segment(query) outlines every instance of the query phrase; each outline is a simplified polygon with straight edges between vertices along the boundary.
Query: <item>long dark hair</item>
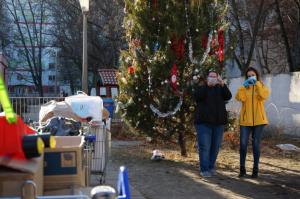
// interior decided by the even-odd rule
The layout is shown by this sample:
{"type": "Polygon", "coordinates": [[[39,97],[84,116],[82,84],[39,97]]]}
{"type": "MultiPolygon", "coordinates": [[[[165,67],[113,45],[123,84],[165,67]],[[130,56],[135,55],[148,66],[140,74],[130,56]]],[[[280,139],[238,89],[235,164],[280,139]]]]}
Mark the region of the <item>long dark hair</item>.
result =
{"type": "Polygon", "coordinates": [[[245,79],[248,79],[247,73],[250,71],[253,71],[256,75],[257,80],[260,81],[261,81],[261,78],[259,73],[258,70],[253,67],[250,67],[246,70],[245,75],[245,79]]]}

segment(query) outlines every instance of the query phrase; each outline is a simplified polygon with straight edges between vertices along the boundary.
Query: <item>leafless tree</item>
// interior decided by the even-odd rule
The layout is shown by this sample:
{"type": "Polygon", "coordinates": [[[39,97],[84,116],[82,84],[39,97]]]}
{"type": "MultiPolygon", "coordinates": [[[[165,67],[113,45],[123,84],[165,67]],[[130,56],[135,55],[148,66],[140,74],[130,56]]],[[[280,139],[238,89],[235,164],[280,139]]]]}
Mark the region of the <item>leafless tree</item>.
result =
{"type": "MultiPolygon", "coordinates": [[[[18,54],[16,58],[24,60],[22,67],[30,72],[31,76],[31,80],[34,84],[40,96],[43,96],[43,85],[42,81],[43,69],[42,57],[44,52],[45,45],[46,45],[45,41],[44,26],[46,14],[45,9],[45,0],[37,0],[33,1],[29,0],[4,0],[5,6],[14,25],[13,30],[13,41],[14,47],[19,49],[18,54]]],[[[16,53],[15,49],[12,53],[16,53]]]]}
{"type": "MultiPolygon", "coordinates": [[[[123,18],[123,14],[122,1],[100,0],[94,0],[96,1],[91,1],[90,10],[88,14],[88,63],[89,71],[91,71],[93,75],[93,82],[88,84],[95,85],[98,77],[97,70],[99,68],[110,68],[117,67],[119,51],[123,44],[123,36],[122,38],[123,30],[122,26],[123,18]]],[[[78,77],[77,83],[80,79],[82,52],[82,18],[80,6],[78,0],[68,0],[64,1],[47,1],[51,8],[53,18],[56,24],[56,28],[51,32],[54,37],[54,45],[60,48],[60,58],[62,63],[66,62],[71,63],[68,67],[68,70],[64,64],[62,64],[61,72],[70,83],[72,89],[76,86],[71,84],[75,77],[78,77]]]]}
{"type": "MultiPolygon", "coordinates": [[[[249,67],[253,58],[253,54],[257,54],[256,45],[257,37],[261,28],[262,22],[264,17],[264,13],[266,13],[267,5],[266,0],[261,0],[258,2],[251,2],[244,0],[240,1],[236,0],[231,0],[230,4],[231,6],[230,12],[230,16],[232,23],[232,27],[235,32],[237,39],[237,49],[233,53],[233,57],[237,64],[239,68],[242,72],[249,67]]],[[[259,61],[258,57],[256,60],[259,61]]]]}
{"type": "Polygon", "coordinates": [[[289,40],[287,33],[286,27],[285,26],[283,17],[282,13],[280,9],[280,4],[278,0],[275,0],[275,10],[277,14],[278,22],[280,29],[281,35],[283,39],[286,51],[286,55],[289,67],[289,71],[292,72],[294,72],[295,71],[294,66],[292,55],[292,53],[289,40]]]}
{"type": "Polygon", "coordinates": [[[299,71],[300,69],[300,14],[300,1],[298,0],[283,0],[277,2],[279,7],[278,13],[278,22],[279,20],[281,25],[280,25],[282,36],[283,39],[284,37],[284,42],[286,51],[287,59],[289,63],[289,67],[291,72],[294,71],[299,71]]]}
{"type": "Polygon", "coordinates": [[[254,64],[265,73],[278,73],[290,71],[291,72],[295,71],[299,65],[300,39],[299,15],[300,11],[299,0],[286,0],[282,1],[272,0],[232,0],[230,3],[231,7],[230,12],[231,21],[233,21],[231,30],[230,32],[232,36],[237,38],[237,47],[233,54],[233,57],[241,71],[254,64]]]}
{"type": "Polygon", "coordinates": [[[9,32],[10,26],[8,22],[7,12],[6,11],[5,6],[5,2],[4,0],[0,0],[0,33],[0,51],[4,51],[5,48],[9,45],[10,41],[9,32]]]}

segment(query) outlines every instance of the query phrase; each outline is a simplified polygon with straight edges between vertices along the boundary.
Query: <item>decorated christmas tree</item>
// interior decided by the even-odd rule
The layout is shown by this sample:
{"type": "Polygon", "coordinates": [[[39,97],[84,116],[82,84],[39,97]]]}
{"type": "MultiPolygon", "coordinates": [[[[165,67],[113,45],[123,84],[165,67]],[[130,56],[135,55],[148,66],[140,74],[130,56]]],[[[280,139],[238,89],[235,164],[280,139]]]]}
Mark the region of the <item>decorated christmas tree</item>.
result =
{"type": "Polygon", "coordinates": [[[125,11],[124,25],[128,46],[127,50],[122,51],[120,61],[120,71],[118,75],[120,93],[117,100],[119,109],[123,117],[131,126],[154,139],[171,140],[177,139],[181,147],[181,154],[186,155],[185,140],[192,137],[195,131],[193,125],[194,109],[193,88],[202,82],[205,75],[212,68],[223,73],[224,51],[224,35],[227,25],[225,18],[227,10],[226,1],[208,0],[125,0],[125,11]]]}

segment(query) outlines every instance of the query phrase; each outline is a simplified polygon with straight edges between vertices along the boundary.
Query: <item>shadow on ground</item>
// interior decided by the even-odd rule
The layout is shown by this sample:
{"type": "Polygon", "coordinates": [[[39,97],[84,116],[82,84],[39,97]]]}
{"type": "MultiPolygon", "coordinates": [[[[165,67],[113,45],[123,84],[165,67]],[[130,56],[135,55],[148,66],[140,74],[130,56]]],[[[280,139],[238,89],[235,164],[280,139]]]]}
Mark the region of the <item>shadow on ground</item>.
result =
{"type": "MultiPolygon", "coordinates": [[[[150,160],[151,154],[144,145],[129,145],[131,144],[112,148],[112,163],[116,168],[122,165],[127,166],[129,173],[129,178],[131,185],[135,187],[146,199],[191,199],[208,198],[212,199],[217,198],[300,198],[300,168],[296,169],[290,169],[279,163],[283,160],[279,158],[274,161],[270,159],[263,159],[261,166],[260,178],[256,179],[246,178],[240,179],[237,177],[238,173],[237,165],[221,165],[231,163],[225,162],[218,162],[218,173],[215,177],[204,179],[199,176],[198,166],[196,162],[180,160],[165,160],[158,162],[154,162],[150,160]]],[[[237,152],[233,151],[232,157],[238,157],[237,152]]],[[[235,162],[231,164],[236,164],[235,162]]]]}

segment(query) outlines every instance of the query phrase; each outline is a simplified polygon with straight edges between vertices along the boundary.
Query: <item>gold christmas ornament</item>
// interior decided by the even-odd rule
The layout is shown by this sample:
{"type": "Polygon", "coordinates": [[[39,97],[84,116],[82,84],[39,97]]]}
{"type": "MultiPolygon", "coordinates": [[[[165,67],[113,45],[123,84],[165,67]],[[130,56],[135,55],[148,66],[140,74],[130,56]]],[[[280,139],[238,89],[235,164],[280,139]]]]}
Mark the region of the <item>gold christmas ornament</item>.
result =
{"type": "Polygon", "coordinates": [[[127,84],[127,81],[125,77],[122,77],[121,80],[122,83],[127,84]]]}
{"type": "Polygon", "coordinates": [[[176,121],[176,117],[173,116],[172,119],[172,121],[176,122],[174,121],[176,121]]]}
{"type": "Polygon", "coordinates": [[[193,112],[194,110],[195,112],[195,107],[194,106],[190,106],[189,109],[189,110],[193,112]]]}

